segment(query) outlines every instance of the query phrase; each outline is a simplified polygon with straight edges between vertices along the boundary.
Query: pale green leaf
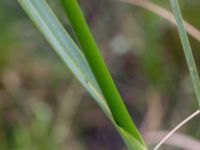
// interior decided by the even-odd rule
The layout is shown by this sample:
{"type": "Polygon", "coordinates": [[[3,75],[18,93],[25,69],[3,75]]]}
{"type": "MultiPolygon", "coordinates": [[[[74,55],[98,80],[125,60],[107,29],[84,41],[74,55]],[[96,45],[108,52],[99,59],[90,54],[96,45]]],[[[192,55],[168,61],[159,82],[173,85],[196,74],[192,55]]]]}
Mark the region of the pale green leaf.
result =
{"type": "Polygon", "coordinates": [[[171,0],[171,3],[174,14],[177,24],[178,31],[179,33],[179,37],[180,37],[183,48],[183,49],[187,63],[189,70],[192,81],[194,88],[198,103],[200,107],[200,82],[197,69],[196,70],[196,66],[192,52],[190,44],[183,24],[183,21],[180,8],[177,0],[171,0]]]}

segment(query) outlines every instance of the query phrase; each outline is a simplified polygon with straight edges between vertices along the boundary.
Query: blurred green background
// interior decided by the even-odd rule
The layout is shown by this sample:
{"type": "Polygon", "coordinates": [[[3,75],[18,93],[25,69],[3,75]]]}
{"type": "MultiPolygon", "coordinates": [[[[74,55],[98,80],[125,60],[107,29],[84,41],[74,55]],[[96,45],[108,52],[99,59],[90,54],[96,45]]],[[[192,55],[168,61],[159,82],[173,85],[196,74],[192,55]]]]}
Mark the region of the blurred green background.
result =
{"type": "MultiPolygon", "coordinates": [[[[8,0],[1,0],[0,3],[0,150],[124,150],[126,149],[121,139],[105,116],[92,99],[57,56],[38,30],[33,24],[16,1],[8,0]]],[[[144,136],[147,144],[151,147],[155,144],[154,138],[161,139],[159,132],[168,131],[197,109],[198,107],[178,35],[176,28],[169,23],[154,14],[139,7],[115,1],[107,0],[80,0],[80,3],[89,24],[117,86],[130,112],[138,127],[144,136]],[[152,131],[156,131],[153,137],[149,136],[152,131]]],[[[200,21],[198,17],[200,13],[200,0],[195,0],[191,1],[187,0],[181,0],[181,6],[184,18],[196,27],[200,29],[200,21]]],[[[178,133],[192,137],[198,142],[200,138],[200,118],[197,117],[180,129],[178,133]]],[[[48,0],[48,2],[68,31],[72,32],[62,7],[58,0],[48,0]]],[[[198,41],[190,37],[192,47],[198,70],[200,70],[200,45],[198,41]]],[[[170,5],[169,1],[151,0],[165,8],[170,9],[170,5]]],[[[179,150],[175,143],[160,148],[164,150],[179,150]]]]}

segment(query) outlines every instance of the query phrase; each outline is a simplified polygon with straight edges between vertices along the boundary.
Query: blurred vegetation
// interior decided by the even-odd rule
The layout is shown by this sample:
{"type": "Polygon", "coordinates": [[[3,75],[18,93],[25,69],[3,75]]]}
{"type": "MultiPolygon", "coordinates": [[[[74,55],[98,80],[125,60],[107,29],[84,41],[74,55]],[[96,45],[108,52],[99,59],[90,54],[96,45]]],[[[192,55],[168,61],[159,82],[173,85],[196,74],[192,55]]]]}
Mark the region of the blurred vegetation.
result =
{"type": "MultiPolygon", "coordinates": [[[[121,150],[125,148],[119,136],[91,98],[66,68],[53,52],[51,48],[25,14],[16,1],[6,0],[8,1],[0,1],[0,119],[0,149],[5,150],[82,150],[86,149],[97,150],[121,150]]],[[[104,0],[80,1],[83,10],[99,46],[120,92],[126,103],[128,108],[138,127],[141,131],[143,135],[151,131],[157,131],[170,130],[182,120],[196,109],[197,104],[179,38],[175,27],[166,21],[144,9],[119,2],[104,0]]],[[[200,21],[197,16],[200,12],[200,1],[196,0],[191,1],[185,0],[181,0],[181,6],[185,20],[200,29],[200,21]]],[[[196,118],[178,131],[184,134],[200,140],[200,119],[196,118]]],[[[67,29],[72,33],[59,1],[53,0],[47,0],[67,29]]],[[[198,70],[200,69],[200,43],[191,37],[190,39],[198,70]]],[[[163,1],[153,0],[151,1],[169,9],[170,5],[168,1],[163,1]]],[[[175,149],[177,148],[168,146],[162,149],[175,149]]]]}

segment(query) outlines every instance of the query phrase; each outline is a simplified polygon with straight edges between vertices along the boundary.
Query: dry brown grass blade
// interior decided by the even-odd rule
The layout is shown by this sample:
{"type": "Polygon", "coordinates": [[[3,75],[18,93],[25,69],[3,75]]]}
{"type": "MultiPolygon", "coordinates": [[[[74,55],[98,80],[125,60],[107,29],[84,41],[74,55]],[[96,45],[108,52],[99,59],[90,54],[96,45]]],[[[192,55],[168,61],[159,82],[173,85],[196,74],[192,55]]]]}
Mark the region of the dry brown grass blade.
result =
{"type": "MultiPolygon", "coordinates": [[[[174,17],[172,13],[168,10],[162,7],[147,0],[119,0],[119,1],[131,4],[136,5],[143,8],[148,10],[156,14],[161,17],[170,22],[174,25],[176,25],[176,22],[174,17]]],[[[186,21],[182,21],[184,22],[184,26],[187,33],[191,35],[192,37],[200,42],[200,31],[192,25],[186,21]]]]}

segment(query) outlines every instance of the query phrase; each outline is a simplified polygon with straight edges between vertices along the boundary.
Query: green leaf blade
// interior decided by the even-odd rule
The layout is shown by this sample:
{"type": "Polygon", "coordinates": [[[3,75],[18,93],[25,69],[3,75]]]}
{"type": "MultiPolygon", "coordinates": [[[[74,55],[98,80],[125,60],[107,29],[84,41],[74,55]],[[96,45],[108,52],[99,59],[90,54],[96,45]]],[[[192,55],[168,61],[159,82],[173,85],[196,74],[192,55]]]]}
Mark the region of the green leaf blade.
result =
{"type": "Polygon", "coordinates": [[[174,14],[177,24],[179,34],[183,48],[187,63],[192,81],[199,106],[200,108],[200,83],[198,74],[195,63],[194,59],[190,45],[188,38],[188,37],[184,28],[183,21],[180,8],[177,0],[171,0],[171,4],[174,14]]]}
{"type": "Polygon", "coordinates": [[[86,21],[84,16],[80,8],[79,4],[77,0],[61,0],[62,3],[69,20],[79,42],[85,56],[89,64],[98,84],[106,101],[115,120],[118,125],[131,134],[138,140],[143,144],[145,144],[144,143],[143,139],[135,125],[128,111],[127,110],[125,105],[118,91],[106,65],[98,47],[86,21]]]}
{"type": "Polygon", "coordinates": [[[28,15],[39,29],[47,40],[51,45],[55,51],[76,77],[86,89],[92,96],[96,102],[101,108],[121,135],[128,147],[130,147],[130,150],[146,150],[144,145],[140,144],[133,147],[130,145],[136,145],[133,143],[141,143],[137,139],[128,133],[123,129],[117,125],[105,100],[90,68],[85,57],[79,48],[74,42],[64,28],[60,23],[48,5],[44,0],[18,0],[21,5],[24,9],[28,15]]]}
{"type": "Polygon", "coordinates": [[[33,1],[27,0],[19,0],[19,2],[29,16],[35,24],[40,30],[43,34],[44,36],[54,49],[55,51],[60,57],[65,64],[69,67],[72,72],[82,84],[97,101],[96,101],[106,113],[107,115],[111,116],[110,112],[107,107],[105,103],[106,102],[100,102],[103,100],[99,100],[97,94],[92,90],[95,89],[100,93],[101,93],[94,77],[86,60],[84,56],[78,47],[73,41],[69,35],[62,26],[44,0],[39,1],[37,0],[36,1],[32,0],[33,1]],[[88,82],[90,82],[94,88],[93,89],[89,86],[88,82]]]}

